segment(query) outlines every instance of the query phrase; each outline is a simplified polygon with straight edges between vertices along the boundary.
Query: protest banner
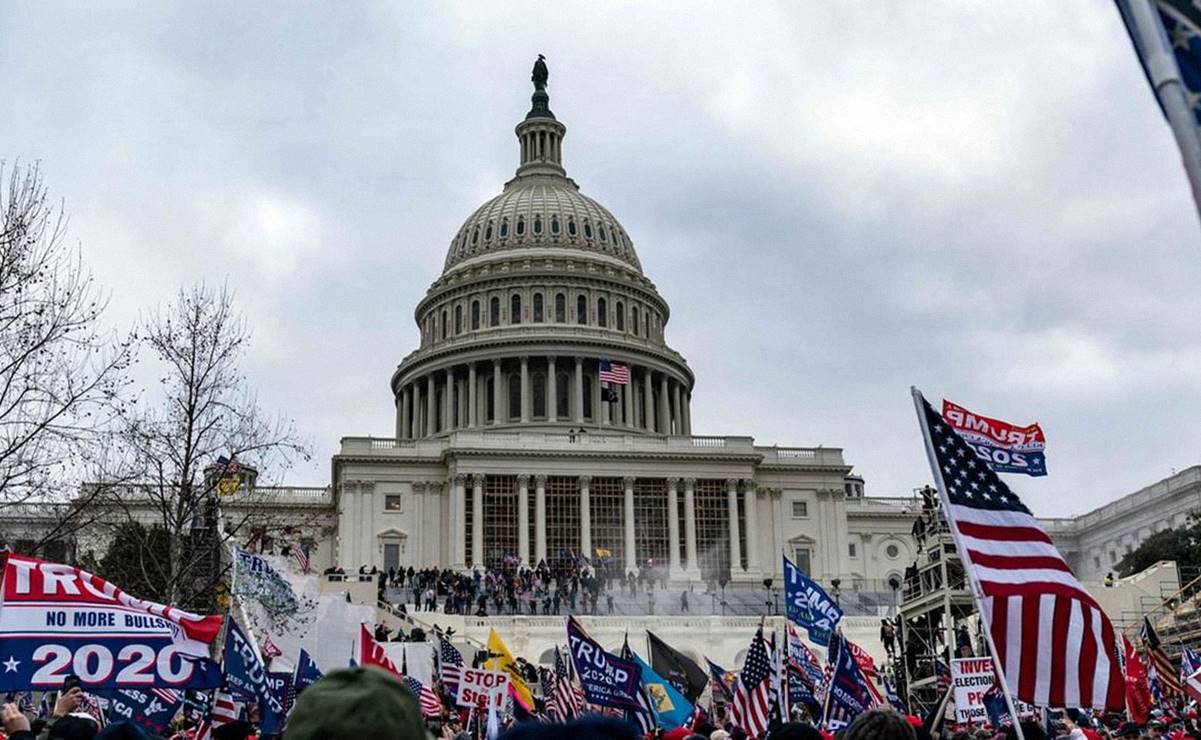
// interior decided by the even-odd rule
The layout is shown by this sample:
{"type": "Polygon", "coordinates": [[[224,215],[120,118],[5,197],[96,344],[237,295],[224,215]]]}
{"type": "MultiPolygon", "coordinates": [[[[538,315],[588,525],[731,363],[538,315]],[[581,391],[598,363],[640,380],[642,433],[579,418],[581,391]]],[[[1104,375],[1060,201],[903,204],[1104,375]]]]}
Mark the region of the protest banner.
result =
{"type": "Polygon", "coordinates": [[[0,604],[0,691],[60,688],[68,674],[78,675],[82,686],[89,689],[212,688],[221,685],[220,668],[209,659],[209,646],[221,627],[221,616],[202,616],[132,597],[111,583],[78,568],[8,553],[3,562],[0,604]]]}
{"type": "Polygon", "coordinates": [[[481,705],[493,707],[497,709],[503,709],[508,692],[509,684],[509,677],[507,673],[500,671],[466,668],[462,671],[457,698],[458,706],[473,708],[481,705]]]}
{"type": "Polygon", "coordinates": [[[989,721],[988,713],[985,701],[986,695],[993,686],[995,678],[993,662],[986,656],[981,658],[968,658],[952,659],[951,666],[952,689],[955,706],[955,722],[963,724],[981,725],[989,721]]]}

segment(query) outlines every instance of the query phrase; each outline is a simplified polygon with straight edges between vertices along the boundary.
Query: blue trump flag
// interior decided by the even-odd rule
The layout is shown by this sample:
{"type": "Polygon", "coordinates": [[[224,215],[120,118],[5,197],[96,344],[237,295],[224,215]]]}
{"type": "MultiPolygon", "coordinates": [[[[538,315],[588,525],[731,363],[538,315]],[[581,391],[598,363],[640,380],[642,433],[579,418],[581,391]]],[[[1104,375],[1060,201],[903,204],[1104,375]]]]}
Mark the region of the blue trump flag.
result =
{"type": "Polygon", "coordinates": [[[266,670],[258,653],[232,618],[228,622],[224,651],[224,669],[227,688],[236,697],[259,702],[263,734],[274,734],[282,731],[286,712],[281,698],[276,696],[270,687],[266,670]]]}
{"type": "Polygon", "coordinates": [[[304,689],[321,679],[324,675],[310,655],[302,647],[295,669],[292,683],[294,694],[298,697],[304,689]]]}
{"type": "Polygon", "coordinates": [[[109,702],[109,721],[125,720],[135,724],[152,735],[165,735],[170,724],[184,700],[183,692],[171,689],[120,689],[101,693],[109,702]]]}
{"type": "Polygon", "coordinates": [[[794,564],[785,556],[783,561],[787,614],[789,620],[806,629],[811,641],[824,645],[829,642],[833,631],[842,617],[843,612],[818,584],[810,579],[794,564]]]}
{"type": "Polygon", "coordinates": [[[840,633],[835,633],[829,647],[833,671],[826,699],[825,718],[827,727],[834,728],[848,725],[871,706],[871,701],[864,677],[852,652],[840,633]]]}
{"type": "Polygon", "coordinates": [[[683,726],[693,712],[693,705],[668,681],[654,671],[651,666],[641,659],[636,653],[632,653],[634,660],[642,671],[642,682],[655,710],[658,726],[665,730],[670,730],[683,726]]]}
{"type": "Polygon", "coordinates": [[[625,660],[606,651],[586,634],[583,629],[573,618],[569,617],[567,623],[569,653],[588,702],[594,704],[639,712],[638,689],[641,678],[641,671],[637,663],[625,660]]]}

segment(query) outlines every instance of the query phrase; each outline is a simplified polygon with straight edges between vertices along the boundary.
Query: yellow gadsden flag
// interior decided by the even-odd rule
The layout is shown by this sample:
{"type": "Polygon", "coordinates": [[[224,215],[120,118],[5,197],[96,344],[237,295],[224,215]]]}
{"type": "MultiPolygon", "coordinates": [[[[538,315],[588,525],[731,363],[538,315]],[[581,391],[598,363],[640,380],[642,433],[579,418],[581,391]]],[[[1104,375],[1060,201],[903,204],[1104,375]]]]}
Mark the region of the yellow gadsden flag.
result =
{"type": "Polygon", "coordinates": [[[487,643],[487,648],[492,657],[485,663],[485,667],[490,670],[504,671],[509,677],[511,690],[515,697],[521,701],[527,709],[531,709],[536,705],[531,691],[521,675],[520,669],[515,660],[495,629],[491,629],[487,643]]]}

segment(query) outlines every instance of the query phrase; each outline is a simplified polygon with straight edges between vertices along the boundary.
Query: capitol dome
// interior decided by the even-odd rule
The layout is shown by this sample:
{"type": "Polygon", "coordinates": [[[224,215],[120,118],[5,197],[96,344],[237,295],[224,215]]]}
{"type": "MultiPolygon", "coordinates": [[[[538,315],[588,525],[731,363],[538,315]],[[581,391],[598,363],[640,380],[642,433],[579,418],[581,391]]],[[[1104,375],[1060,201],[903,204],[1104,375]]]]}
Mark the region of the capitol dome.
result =
{"type": "Polygon", "coordinates": [[[665,333],[670,307],[645,274],[626,230],[608,210],[581,193],[562,165],[562,143],[567,127],[550,111],[546,67],[535,66],[532,107],[515,129],[519,145],[519,166],[500,194],[478,207],[454,234],[442,271],[413,311],[421,336],[421,346],[401,360],[390,381],[397,410],[397,438],[420,438],[478,429],[525,429],[552,432],[589,426],[594,432],[647,435],[690,435],[690,401],[695,377],[684,358],[668,346],[665,333]]]}

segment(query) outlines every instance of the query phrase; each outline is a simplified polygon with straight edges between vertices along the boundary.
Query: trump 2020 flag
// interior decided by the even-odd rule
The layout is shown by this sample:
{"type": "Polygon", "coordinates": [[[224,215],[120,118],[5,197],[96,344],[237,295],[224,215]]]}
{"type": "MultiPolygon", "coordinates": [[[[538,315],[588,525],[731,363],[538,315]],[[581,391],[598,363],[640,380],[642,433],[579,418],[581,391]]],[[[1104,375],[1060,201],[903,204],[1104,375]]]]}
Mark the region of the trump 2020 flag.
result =
{"type": "Polygon", "coordinates": [[[293,689],[296,696],[300,695],[306,688],[322,678],[324,674],[306,650],[301,648],[293,676],[293,689]]]}
{"type": "Polygon", "coordinates": [[[281,731],[285,714],[282,697],[277,697],[271,689],[267,674],[257,650],[234,620],[230,618],[226,635],[224,658],[224,668],[228,690],[237,697],[259,702],[263,733],[270,734],[281,731]]]}
{"type": "Polygon", "coordinates": [[[810,579],[794,564],[785,555],[783,564],[786,598],[786,609],[789,620],[806,629],[811,640],[819,644],[827,644],[833,632],[844,613],[818,584],[810,579]]]}
{"type": "Polygon", "coordinates": [[[625,710],[638,711],[642,708],[637,698],[641,674],[638,664],[607,652],[595,641],[586,634],[581,626],[569,616],[567,626],[569,652],[588,703],[625,710]]]}
{"type": "Polygon", "coordinates": [[[981,460],[985,461],[997,472],[1026,474],[1035,477],[1047,475],[1045,455],[1045,437],[1039,423],[1021,426],[975,413],[953,402],[943,399],[942,415],[944,421],[952,427],[981,460]]]}
{"type": "Polygon", "coordinates": [[[110,721],[126,720],[133,723],[155,736],[168,734],[167,729],[183,701],[183,693],[175,690],[147,689],[120,689],[107,694],[110,721]]]}
{"type": "Polygon", "coordinates": [[[146,688],[212,688],[220,685],[220,670],[209,658],[209,645],[220,631],[221,615],[203,616],[131,597],[112,583],[77,568],[9,553],[4,559],[0,608],[0,691],[61,688],[67,675],[79,675],[81,685],[90,689],[146,688]]]}

